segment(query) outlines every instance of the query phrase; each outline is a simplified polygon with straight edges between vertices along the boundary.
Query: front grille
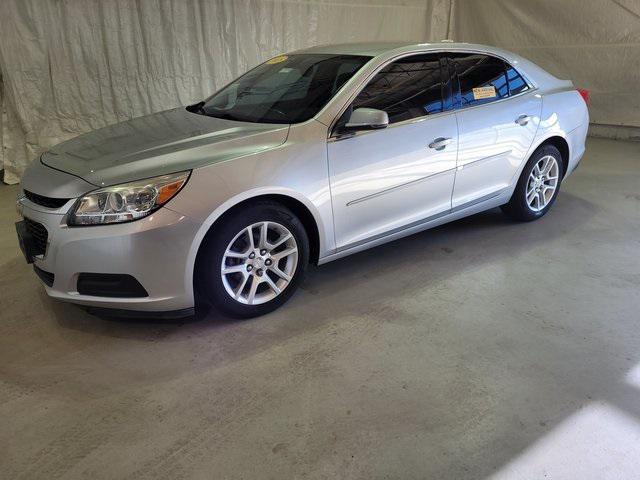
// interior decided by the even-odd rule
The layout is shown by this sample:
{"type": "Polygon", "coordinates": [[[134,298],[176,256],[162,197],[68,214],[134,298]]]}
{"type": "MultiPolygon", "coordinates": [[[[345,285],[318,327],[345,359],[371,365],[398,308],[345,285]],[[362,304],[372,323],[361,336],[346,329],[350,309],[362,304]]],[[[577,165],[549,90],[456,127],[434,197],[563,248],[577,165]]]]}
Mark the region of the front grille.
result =
{"type": "Polygon", "coordinates": [[[24,218],[25,225],[27,230],[33,238],[33,255],[44,255],[46,251],[48,235],[46,228],[41,224],[27,218],[24,218]]]}
{"type": "Polygon", "coordinates": [[[55,198],[43,196],[26,190],[24,190],[25,197],[32,202],[47,208],[58,209],[65,205],[70,199],[66,198],[55,198]]]}
{"type": "Polygon", "coordinates": [[[47,286],[52,287],[54,282],[55,275],[53,273],[47,272],[41,269],[34,265],[34,268],[33,266],[35,272],[38,276],[47,286]]]}

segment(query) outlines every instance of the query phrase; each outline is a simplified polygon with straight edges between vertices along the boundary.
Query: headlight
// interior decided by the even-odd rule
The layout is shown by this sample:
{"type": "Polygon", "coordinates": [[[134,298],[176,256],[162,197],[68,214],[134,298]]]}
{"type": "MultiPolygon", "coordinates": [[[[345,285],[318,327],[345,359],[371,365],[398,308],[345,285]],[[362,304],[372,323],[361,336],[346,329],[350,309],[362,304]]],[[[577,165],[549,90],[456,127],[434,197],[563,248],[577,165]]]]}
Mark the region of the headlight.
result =
{"type": "Polygon", "coordinates": [[[146,216],[159,208],[177,194],[187,181],[190,172],[180,172],[104,188],[90,192],[77,200],[70,212],[68,225],[94,225],[126,222],[138,219],[146,216]]]}

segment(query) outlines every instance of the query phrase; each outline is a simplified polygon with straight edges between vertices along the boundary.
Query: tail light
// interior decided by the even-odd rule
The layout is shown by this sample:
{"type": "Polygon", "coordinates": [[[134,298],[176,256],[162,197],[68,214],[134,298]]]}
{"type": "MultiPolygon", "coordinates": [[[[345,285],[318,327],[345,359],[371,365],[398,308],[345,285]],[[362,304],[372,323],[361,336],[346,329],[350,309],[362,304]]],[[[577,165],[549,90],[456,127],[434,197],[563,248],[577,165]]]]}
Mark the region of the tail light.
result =
{"type": "Polygon", "coordinates": [[[585,102],[588,107],[590,104],[590,94],[589,90],[585,89],[577,89],[579,93],[585,102]]]}

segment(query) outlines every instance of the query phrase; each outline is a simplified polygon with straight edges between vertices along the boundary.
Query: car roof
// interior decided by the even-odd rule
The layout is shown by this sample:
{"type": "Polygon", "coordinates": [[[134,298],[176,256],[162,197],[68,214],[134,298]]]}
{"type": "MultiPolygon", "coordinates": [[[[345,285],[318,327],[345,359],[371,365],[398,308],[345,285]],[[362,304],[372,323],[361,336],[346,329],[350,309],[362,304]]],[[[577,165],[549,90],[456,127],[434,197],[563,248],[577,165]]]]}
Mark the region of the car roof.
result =
{"type": "Polygon", "coordinates": [[[498,48],[485,45],[468,43],[454,42],[446,40],[439,42],[423,43],[401,42],[373,42],[353,43],[331,44],[316,46],[291,52],[293,54],[329,54],[352,55],[359,55],[375,57],[386,54],[391,52],[401,54],[405,52],[410,52],[418,50],[432,50],[436,51],[445,50],[468,50],[477,51],[495,54],[505,58],[509,58],[515,56],[513,54],[498,48]]]}
{"type": "Polygon", "coordinates": [[[291,52],[298,54],[302,53],[311,54],[333,54],[354,55],[377,56],[389,51],[411,45],[406,42],[363,42],[361,43],[352,43],[330,44],[320,45],[291,52]]]}

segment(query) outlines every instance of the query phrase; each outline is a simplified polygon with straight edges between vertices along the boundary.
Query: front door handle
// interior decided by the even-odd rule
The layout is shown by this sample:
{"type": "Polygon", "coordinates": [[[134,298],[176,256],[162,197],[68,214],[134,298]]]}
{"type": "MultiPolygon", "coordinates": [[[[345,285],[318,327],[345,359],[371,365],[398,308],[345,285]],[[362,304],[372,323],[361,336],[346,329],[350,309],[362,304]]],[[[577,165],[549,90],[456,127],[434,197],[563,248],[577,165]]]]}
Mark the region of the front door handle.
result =
{"type": "Polygon", "coordinates": [[[438,151],[442,150],[453,141],[452,138],[439,137],[434,140],[429,144],[429,148],[434,149],[438,151]]]}
{"type": "Polygon", "coordinates": [[[515,121],[515,123],[521,126],[526,126],[528,123],[530,119],[531,118],[527,115],[520,115],[515,121]]]}

